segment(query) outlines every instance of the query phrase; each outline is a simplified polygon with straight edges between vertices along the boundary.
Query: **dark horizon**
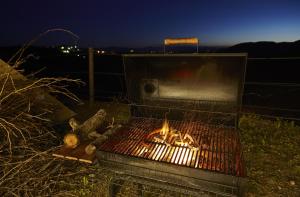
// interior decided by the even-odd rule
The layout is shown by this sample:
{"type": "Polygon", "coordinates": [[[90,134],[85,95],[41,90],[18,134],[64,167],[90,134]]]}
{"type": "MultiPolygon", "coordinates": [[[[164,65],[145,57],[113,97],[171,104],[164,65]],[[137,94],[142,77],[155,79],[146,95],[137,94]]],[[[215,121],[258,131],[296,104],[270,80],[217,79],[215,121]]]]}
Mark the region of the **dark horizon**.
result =
{"type": "MultiPolygon", "coordinates": [[[[115,45],[107,46],[81,46],[80,43],[64,43],[60,44],[53,45],[37,44],[33,44],[29,46],[32,47],[42,47],[49,48],[65,46],[73,46],[75,45],[79,47],[80,48],[90,48],[88,47],[96,48],[100,48],[98,49],[105,48],[126,48],[130,49],[131,48],[135,49],[152,48],[162,48],[165,46],[162,44],[151,45],[139,46],[113,46],[115,45]]],[[[233,45],[201,45],[201,43],[200,42],[198,46],[201,48],[226,48],[233,47],[237,45],[244,44],[250,44],[269,43],[280,44],[287,43],[291,43],[300,42],[300,39],[292,41],[283,41],[279,42],[273,41],[263,41],[265,40],[259,41],[253,41],[237,43],[233,45]]],[[[8,45],[0,45],[0,48],[18,48],[26,45],[29,42],[27,42],[22,44],[8,45]]],[[[183,45],[181,46],[185,47],[185,45],[183,45]]]]}

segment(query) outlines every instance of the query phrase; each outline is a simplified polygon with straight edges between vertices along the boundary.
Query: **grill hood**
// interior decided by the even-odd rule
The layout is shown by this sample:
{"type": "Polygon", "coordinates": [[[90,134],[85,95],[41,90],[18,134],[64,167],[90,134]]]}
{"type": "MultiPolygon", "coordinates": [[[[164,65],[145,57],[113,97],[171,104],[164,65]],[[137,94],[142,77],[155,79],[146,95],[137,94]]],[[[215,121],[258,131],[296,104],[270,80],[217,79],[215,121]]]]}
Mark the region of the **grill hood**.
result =
{"type": "Polygon", "coordinates": [[[234,124],[240,110],[244,83],[247,54],[241,53],[229,54],[213,53],[201,54],[145,54],[123,55],[124,68],[127,86],[128,98],[132,106],[132,115],[136,116],[162,118],[167,114],[169,119],[184,119],[188,112],[193,112],[193,118],[197,120],[202,119],[209,116],[210,120],[220,120],[234,124]],[[208,113],[214,115],[207,115],[208,113]]]}

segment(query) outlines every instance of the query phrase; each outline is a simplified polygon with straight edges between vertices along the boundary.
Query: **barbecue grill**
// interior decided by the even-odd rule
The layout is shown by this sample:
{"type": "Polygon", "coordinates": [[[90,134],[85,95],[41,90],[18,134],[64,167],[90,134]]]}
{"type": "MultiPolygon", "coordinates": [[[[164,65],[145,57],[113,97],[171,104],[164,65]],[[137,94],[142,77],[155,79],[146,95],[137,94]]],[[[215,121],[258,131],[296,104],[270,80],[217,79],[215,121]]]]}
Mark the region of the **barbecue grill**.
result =
{"type": "MultiPolygon", "coordinates": [[[[209,54],[152,54],[124,55],[123,59],[127,88],[128,98],[131,110],[131,118],[123,127],[97,148],[97,156],[100,163],[118,174],[111,191],[113,195],[124,180],[129,180],[138,185],[146,185],[175,192],[179,194],[188,194],[192,196],[242,196],[246,176],[237,124],[241,105],[247,56],[246,54],[209,54]]],[[[143,187],[139,187],[140,191],[139,196],[143,194],[143,187]]]]}

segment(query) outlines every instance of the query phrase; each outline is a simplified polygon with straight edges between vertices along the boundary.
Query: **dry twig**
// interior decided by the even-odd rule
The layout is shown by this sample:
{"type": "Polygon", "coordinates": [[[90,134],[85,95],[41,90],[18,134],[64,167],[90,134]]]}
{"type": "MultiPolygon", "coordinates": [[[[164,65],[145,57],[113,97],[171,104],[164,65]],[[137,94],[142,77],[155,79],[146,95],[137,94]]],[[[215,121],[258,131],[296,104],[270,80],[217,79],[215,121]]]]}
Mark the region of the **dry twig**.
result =
{"type": "MultiPolygon", "coordinates": [[[[69,85],[74,85],[83,84],[80,80],[64,78],[45,78],[30,80],[15,80],[14,75],[10,72],[0,74],[0,196],[43,196],[61,193],[65,189],[60,187],[58,183],[83,172],[81,171],[70,172],[70,166],[64,165],[59,161],[52,158],[48,152],[58,147],[60,141],[52,126],[50,116],[53,111],[52,105],[44,98],[39,98],[46,94],[58,94],[63,95],[72,100],[79,101],[78,97],[68,90],[69,85]]],[[[52,29],[43,33],[25,45],[13,56],[9,62],[15,68],[24,62],[22,58],[24,51],[41,37],[50,32],[57,31],[65,31],[78,39],[78,37],[70,31],[62,29],[52,29]]],[[[76,168],[76,165],[72,164],[72,168],[76,168]]]]}

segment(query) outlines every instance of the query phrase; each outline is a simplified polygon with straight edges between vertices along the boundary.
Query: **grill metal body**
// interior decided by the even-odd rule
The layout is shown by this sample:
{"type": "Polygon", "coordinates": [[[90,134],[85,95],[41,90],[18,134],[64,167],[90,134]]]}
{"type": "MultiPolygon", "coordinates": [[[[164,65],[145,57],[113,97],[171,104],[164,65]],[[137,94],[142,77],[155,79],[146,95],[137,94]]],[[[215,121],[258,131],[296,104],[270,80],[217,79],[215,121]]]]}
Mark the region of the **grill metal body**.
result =
{"type": "Polygon", "coordinates": [[[156,161],[184,166],[197,169],[202,169],[219,172],[230,175],[239,176],[244,176],[244,170],[240,160],[241,153],[239,139],[236,132],[231,128],[225,128],[212,125],[206,125],[202,123],[190,122],[170,121],[170,126],[174,127],[175,129],[183,131],[183,133],[189,133],[200,147],[195,150],[177,145],[172,145],[172,146],[161,143],[145,140],[147,134],[157,128],[160,128],[162,124],[162,120],[141,118],[132,118],[130,122],[126,125],[115,135],[108,141],[104,142],[99,148],[103,151],[111,152],[113,153],[156,161]],[[145,149],[144,143],[149,143],[150,147],[145,149]]]}
{"type": "Polygon", "coordinates": [[[148,182],[148,184],[154,184],[158,187],[169,187],[170,190],[193,195],[205,194],[211,196],[234,196],[241,195],[246,174],[244,168],[241,147],[237,127],[237,123],[241,102],[245,72],[246,54],[189,54],[181,55],[124,55],[124,66],[132,117],[128,123],[106,141],[98,147],[97,155],[100,163],[121,174],[128,175],[137,182],[148,182]],[[154,130],[162,127],[163,119],[167,116],[171,128],[180,131],[182,135],[186,134],[190,135],[198,146],[194,149],[173,144],[166,144],[148,139],[147,135],[154,130]]]}

